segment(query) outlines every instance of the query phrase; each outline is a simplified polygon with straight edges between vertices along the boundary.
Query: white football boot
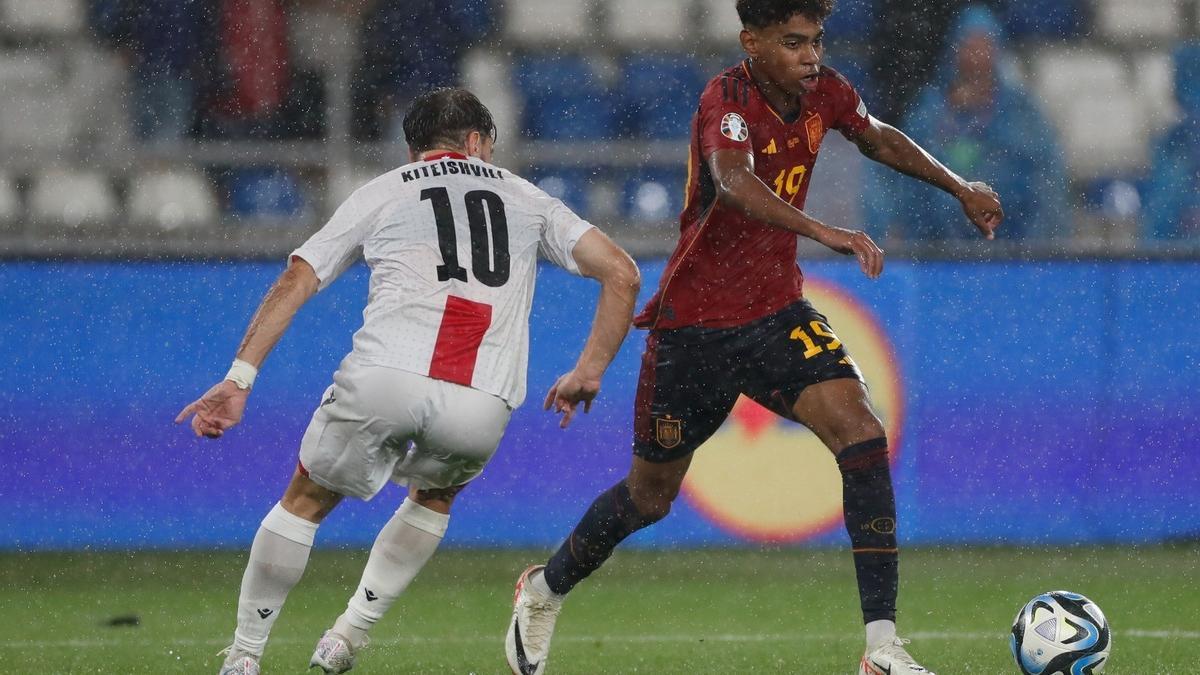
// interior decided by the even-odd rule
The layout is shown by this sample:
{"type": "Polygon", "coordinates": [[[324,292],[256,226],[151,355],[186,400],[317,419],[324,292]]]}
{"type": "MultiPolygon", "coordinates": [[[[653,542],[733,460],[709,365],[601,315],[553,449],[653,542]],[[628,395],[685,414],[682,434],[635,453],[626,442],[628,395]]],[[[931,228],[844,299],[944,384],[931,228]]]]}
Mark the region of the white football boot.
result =
{"type": "MultiPolygon", "coordinates": [[[[322,669],[325,674],[338,674],[347,672],[353,668],[357,651],[346,638],[331,631],[326,631],[317,644],[310,661],[309,668],[317,667],[322,669]]],[[[365,639],[363,644],[359,648],[366,647],[368,643],[365,639]]]]}
{"type": "Polygon", "coordinates": [[[859,675],[911,675],[915,674],[934,675],[936,674],[917,663],[904,647],[910,640],[898,638],[894,639],[864,654],[860,663],[859,675]]]}
{"type": "Polygon", "coordinates": [[[516,582],[512,619],[508,627],[505,643],[507,661],[514,675],[542,675],[545,671],[550,644],[556,620],[561,609],[562,598],[540,594],[529,582],[531,575],[542,570],[545,565],[534,565],[525,570],[516,582]]]}
{"type": "Polygon", "coordinates": [[[236,649],[231,645],[218,652],[218,656],[226,656],[218,675],[260,675],[260,665],[256,656],[236,649]]]}

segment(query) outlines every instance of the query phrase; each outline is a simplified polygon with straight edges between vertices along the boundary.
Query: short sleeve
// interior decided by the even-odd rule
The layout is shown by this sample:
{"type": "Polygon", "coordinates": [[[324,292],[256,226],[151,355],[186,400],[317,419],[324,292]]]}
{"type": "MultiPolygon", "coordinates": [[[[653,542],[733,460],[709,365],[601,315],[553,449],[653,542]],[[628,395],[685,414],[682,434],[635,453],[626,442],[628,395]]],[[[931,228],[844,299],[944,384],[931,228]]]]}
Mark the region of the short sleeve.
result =
{"type": "Polygon", "coordinates": [[[347,269],[359,256],[362,245],[370,231],[371,220],[361,207],[361,193],[355,193],[340,206],[326,224],[289,256],[303,259],[312,266],[319,280],[319,290],[323,290],[347,269]]]}
{"type": "Polygon", "coordinates": [[[832,127],[838,130],[848,139],[852,140],[862,134],[870,125],[870,118],[865,104],[851,83],[839,73],[832,70],[834,86],[833,94],[834,116],[832,127]]]}
{"type": "Polygon", "coordinates": [[[581,218],[559,200],[546,196],[550,201],[546,214],[546,220],[539,245],[539,249],[545,257],[558,266],[578,276],[580,271],[573,255],[574,248],[583,235],[595,226],[581,218]]]}
{"type": "Polygon", "coordinates": [[[749,102],[750,83],[733,77],[721,76],[710,82],[701,96],[697,116],[698,133],[702,158],[706,159],[718,150],[741,150],[749,153],[753,152],[746,116],[746,108],[749,102]]]}

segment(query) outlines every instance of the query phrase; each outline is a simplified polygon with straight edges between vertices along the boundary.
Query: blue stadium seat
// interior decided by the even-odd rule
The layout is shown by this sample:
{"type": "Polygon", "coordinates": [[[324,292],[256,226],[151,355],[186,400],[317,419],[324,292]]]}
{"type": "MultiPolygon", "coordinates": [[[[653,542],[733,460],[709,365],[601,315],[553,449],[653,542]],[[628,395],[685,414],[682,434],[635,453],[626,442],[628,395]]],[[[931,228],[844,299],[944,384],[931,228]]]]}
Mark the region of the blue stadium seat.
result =
{"type": "Polygon", "coordinates": [[[290,171],[276,167],[248,167],[231,170],[228,182],[228,211],[230,215],[247,220],[276,221],[302,218],[306,212],[306,204],[302,187],[290,171]]]}
{"type": "Polygon", "coordinates": [[[631,56],[626,60],[624,70],[625,113],[626,131],[632,135],[648,138],[686,138],[690,132],[690,123],[708,76],[693,57],[681,56],[631,56]]]}
{"type": "Polygon", "coordinates": [[[611,95],[585,58],[578,56],[532,56],[522,59],[516,71],[517,86],[524,99],[523,125],[526,132],[532,137],[552,140],[594,140],[611,138],[616,135],[616,112],[611,95]]]}
{"type": "Polygon", "coordinates": [[[587,218],[590,205],[589,194],[589,187],[594,171],[577,168],[547,167],[536,167],[529,172],[528,180],[550,195],[562,201],[571,209],[582,217],[587,218]]]}
{"type": "Polygon", "coordinates": [[[647,223],[661,223],[675,220],[683,208],[685,172],[673,169],[645,170],[627,179],[623,188],[623,215],[632,222],[647,223]]]}
{"type": "Polygon", "coordinates": [[[1054,2],[1030,2],[1023,0],[1008,0],[1004,13],[1004,21],[1011,36],[1017,39],[1044,37],[1060,39],[1081,36],[1090,23],[1087,4],[1081,0],[1058,0],[1054,2]]]}
{"type": "Polygon", "coordinates": [[[875,10],[876,0],[840,0],[837,4],[834,13],[825,21],[825,28],[830,40],[838,42],[845,41],[863,42],[869,38],[871,31],[875,24],[875,10]]]}

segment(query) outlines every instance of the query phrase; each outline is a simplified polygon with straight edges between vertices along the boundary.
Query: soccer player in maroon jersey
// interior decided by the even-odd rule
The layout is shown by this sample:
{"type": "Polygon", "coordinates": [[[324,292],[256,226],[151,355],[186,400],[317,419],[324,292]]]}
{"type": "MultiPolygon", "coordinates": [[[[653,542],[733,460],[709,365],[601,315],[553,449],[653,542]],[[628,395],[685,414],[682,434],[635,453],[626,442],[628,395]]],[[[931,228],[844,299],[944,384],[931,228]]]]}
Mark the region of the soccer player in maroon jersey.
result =
{"type": "MultiPolygon", "coordinates": [[[[736,0],[744,29],[739,38],[748,58],[708,82],[692,126],[688,186],[678,245],[668,263],[656,294],[634,322],[649,331],[636,400],[632,466],[624,479],[598,497],[547,565],[530,567],[520,578],[506,644],[510,667],[524,675],[543,672],[554,624],[563,596],[607,559],[616,545],[630,534],[667,516],[695,450],[719,428],[741,393],[812,430],[835,455],[842,476],[845,523],[852,545],[867,642],[858,672],[868,675],[930,673],[907,653],[895,627],[898,568],[895,507],[884,428],[872,409],[862,376],[826,321],[802,296],[803,275],[796,265],[796,235],[811,238],[838,252],[855,256],[868,278],[880,276],[884,254],[865,232],[828,226],[803,212],[809,179],[825,133],[837,129],[870,158],[955,195],[969,221],[989,240],[1004,217],[998,197],[987,185],[959,178],[898,130],[871,117],[849,81],[823,65],[823,22],[832,10],[833,0],[736,0]],[[821,348],[816,351],[789,336],[801,329],[821,348]]],[[[545,404],[572,413],[573,405],[552,388],[545,404]]]]}

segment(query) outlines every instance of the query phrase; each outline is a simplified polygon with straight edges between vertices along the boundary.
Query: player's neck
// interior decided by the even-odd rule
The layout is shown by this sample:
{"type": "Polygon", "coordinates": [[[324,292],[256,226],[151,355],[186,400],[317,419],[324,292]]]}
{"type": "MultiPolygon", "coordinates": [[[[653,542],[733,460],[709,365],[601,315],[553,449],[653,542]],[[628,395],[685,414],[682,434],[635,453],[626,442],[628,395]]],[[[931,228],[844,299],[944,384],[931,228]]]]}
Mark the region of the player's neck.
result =
{"type": "Polygon", "coordinates": [[[791,115],[801,108],[800,98],[797,94],[791,93],[775,83],[763,74],[752,58],[747,60],[747,69],[761,93],[774,110],[783,115],[791,115]]]}

